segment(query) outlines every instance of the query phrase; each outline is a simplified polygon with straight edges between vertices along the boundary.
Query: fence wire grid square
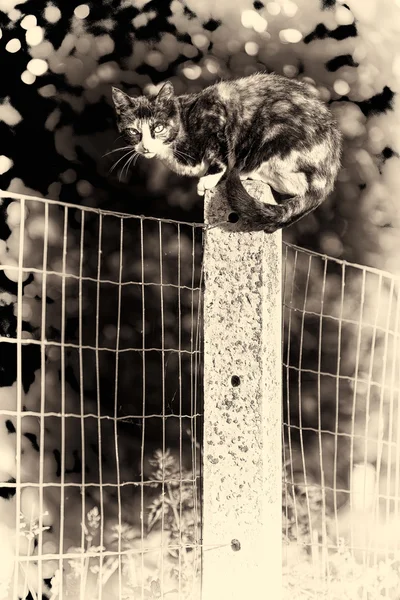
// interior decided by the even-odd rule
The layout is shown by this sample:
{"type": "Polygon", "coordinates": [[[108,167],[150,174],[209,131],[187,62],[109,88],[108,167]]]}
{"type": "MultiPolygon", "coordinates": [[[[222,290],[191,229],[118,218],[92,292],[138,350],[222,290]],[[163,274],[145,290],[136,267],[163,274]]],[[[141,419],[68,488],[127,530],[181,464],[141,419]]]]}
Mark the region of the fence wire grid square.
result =
{"type": "Polygon", "coordinates": [[[4,560],[0,584],[3,598],[108,598],[197,598],[200,560],[200,444],[202,407],[201,356],[202,227],[194,224],[109,213],[6,192],[2,194],[2,211],[10,233],[0,248],[1,277],[0,306],[3,330],[0,343],[3,374],[0,389],[2,503],[0,527],[6,541],[0,554],[4,560]],[[11,379],[4,376],[8,364],[14,373],[11,379]]]}

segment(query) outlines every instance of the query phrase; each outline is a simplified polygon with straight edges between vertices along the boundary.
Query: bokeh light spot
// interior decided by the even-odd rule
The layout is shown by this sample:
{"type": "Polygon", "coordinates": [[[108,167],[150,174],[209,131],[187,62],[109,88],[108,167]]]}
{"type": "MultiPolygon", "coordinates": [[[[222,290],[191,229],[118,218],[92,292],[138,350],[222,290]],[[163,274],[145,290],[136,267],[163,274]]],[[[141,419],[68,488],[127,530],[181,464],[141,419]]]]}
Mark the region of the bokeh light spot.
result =
{"type": "Polygon", "coordinates": [[[55,52],[54,47],[52,43],[46,40],[44,40],[37,46],[36,46],[34,50],[29,53],[32,55],[32,58],[40,58],[45,59],[50,58],[50,61],[54,55],[55,52]]]}
{"type": "Polygon", "coordinates": [[[258,14],[254,11],[250,10],[246,10],[242,12],[241,19],[242,25],[247,28],[252,28],[254,21],[254,17],[258,14]]]}
{"type": "Polygon", "coordinates": [[[191,66],[187,66],[182,69],[182,72],[185,77],[190,80],[194,80],[198,79],[201,75],[202,71],[200,66],[196,65],[189,65],[191,66]]]}
{"type": "Polygon", "coordinates": [[[315,86],[316,84],[315,80],[312,78],[307,76],[303,76],[302,79],[303,82],[309,84],[311,86],[315,86]]]}
{"type": "Polygon", "coordinates": [[[286,16],[290,18],[295,16],[298,10],[298,7],[296,3],[290,0],[286,0],[283,4],[283,12],[284,12],[286,16]]]}
{"type": "Polygon", "coordinates": [[[21,75],[21,79],[25,84],[30,85],[34,83],[37,77],[27,70],[25,70],[21,75]]]}
{"type": "Polygon", "coordinates": [[[38,90],[39,94],[43,97],[49,98],[55,95],[57,91],[55,86],[53,84],[49,84],[45,86],[44,86],[38,90]]]}
{"type": "Polygon", "coordinates": [[[119,70],[119,65],[115,61],[111,61],[100,65],[97,70],[97,75],[99,79],[103,81],[110,82],[114,81],[118,78],[119,70]]]}
{"type": "Polygon", "coordinates": [[[84,83],[85,87],[89,89],[93,89],[97,87],[99,85],[100,81],[99,77],[95,74],[91,74],[85,81],[84,83]]]}
{"type": "Polygon", "coordinates": [[[287,64],[288,65],[284,65],[283,70],[284,75],[288,77],[295,77],[298,73],[298,69],[297,67],[293,65],[287,64]]]}
{"type": "Polygon", "coordinates": [[[86,180],[79,180],[76,185],[77,191],[80,196],[85,197],[89,196],[93,191],[93,187],[91,183],[86,180]]]}
{"type": "MultiPolygon", "coordinates": [[[[115,45],[114,41],[110,35],[106,34],[101,36],[97,36],[95,40],[97,51],[99,56],[104,56],[110,54],[114,51],[115,45]]],[[[88,39],[87,41],[89,44],[89,50],[90,46],[90,42],[88,39]]]]}
{"type": "Polygon", "coordinates": [[[184,9],[182,4],[177,0],[173,0],[173,1],[170,6],[170,9],[173,14],[179,14],[183,13],[184,9]]]}
{"type": "Polygon", "coordinates": [[[54,23],[58,22],[61,17],[61,12],[58,7],[55,6],[51,4],[49,4],[46,8],[44,12],[44,16],[46,20],[50,23],[54,24],[54,23]]]}
{"type": "Polygon", "coordinates": [[[290,29],[285,29],[280,31],[279,33],[279,37],[282,43],[296,43],[300,42],[303,36],[302,36],[301,32],[295,29],[288,28],[290,29]]]}
{"type": "Polygon", "coordinates": [[[65,172],[61,173],[60,178],[64,183],[69,184],[73,183],[76,179],[77,178],[76,171],[72,169],[67,169],[65,172]]]}
{"type": "Polygon", "coordinates": [[[324,253],[334,257],[338,257],[342,255],[343,251],[343,245],[340,239],[337,234],[330,232],[325,232],[321,237],[321,247],[324,253]]]}
{"type": "Polygon", "coordinates": [[[281,11],[281,6],[276,2],[268,2],[266,6],[267,10],[270,14],[274,16],[278,15],[281,11]]]}
{"type": "Polygon", "coordinates": [[[384,138],[384,134],[380,128],[376,126],[373,126],[369,129],[368,134],[370,139],[374,142],[381,142],[384,138]]]}
{"type": "Polygon", "coordinates": [[[242,24],[245,28],[252,29],[260,33],[266,30],[268,24],[266,20],[254,10],[244,10],[241,15],[241,20],[242,24]]]}
{"type": "Polygon", "coordinates": [[[184,45],[181,51],[183,55],[187,57],[188,58],[193,58],[198,55],[198,51],[197,48],[190,44],[184,44],[184,45]]]}
{"type": "MultiPolygon", "coordinates": [[[[18,200],[14,202],[11,202],[7,208],[7,223],[10,228],[19,227],[21,220],[21,204],[18,200]]],[[[24,211],[24,220],[27,216],[27,209],[25,206],[24,211]]]]}
{"type": "Polygon", "coordinates": [[[150,51],[146,57],[146,63],[153,67],[158,67],[162,65],[164,61],[164,58],[161,52],[155,51],[150,51]]]}
{"type": "Polygon", "coordinates": [[[9,19],[9,20],[14,22],[18,20],[21,16],[21,12],[18,10],[14,8],[15,9],[10,10],[7,15],[9,19]]]}
{"type": "Polygon", "coordinates": [[[206,60],[205,58],[204,64],[207,70],[212,74],[216,74],[218,73],[220,69],[219,65],[215,60],[211,58],[207,58],[206,60]]]}
{"type": "Polygon", "coordinates": [[[255,56],[258,54],[259,48],[258,44],[256,42],[252,42],[250,41],[245,44],[245,50],[247,54],[251,56],[255,56]]]}
{"type": "Polygon", "coordinates": [[[2,175],[12,168],[13,165],[13,161],[8,157],[4,155],[0,155],[0,175],[2,175]]]}
{"type": "Polygon", "coordinates": [[[352,54],[352,56],[355,62],[359,62],[366,58],[367,54],[367,49],[364,43],[358,43],[352,54]]]}
{"type": "MultiPolygon", "coordinates": [[[[14,282],[18,282],[20,278],[19,270],[18,268],[10,269],[5,268],[4,270],[4,274],[9,280],[14,282]]],[[[29,273],[23,273],[22,278],[23,282],[24,281],[29,277],[29,273]]],[[[8,263],[11,263],[11,260],[8,260],[8,263]]],[[[17,263],[14,265],[17,266],[17,263]]]]}
{"type": "Polygon", "coordinates": [[[21,47],[21,43],[19,39],[15,38],[13,38],[7,43],[5,49],[10,53],[15,53],[19,51],[21,47]]]}
{"type": "Polygon", "coordinates": [[[89,6],[87,4],[84,4],[77,6],[74,11],[75,16],[80,19],[84,19],[88,17],[90,10],[89,6]]]}
{"type": "Polygon", "coordinates": [[[23,29],[28,30],[34,27],[36,27],[37,23],[37,19],[36,16],[32,15],[26,15],[22,20],[20,24],[20,25],[23,29]]]}
{"type": "Polygon", "coordinates": [[[132,24],[135,29],[138,29],[147,25],[148,19],[146,14],[144,13],[142,13],[140,14],[132,20],[132,24]]]}
{"type": "Polygon", "coordinates": [[[341,96],[349,94],[350,88],[349,84],[345,81],[341,79],[339,79],[335,81],[333,85],[334,91],[341,96]]]}
{"type": "Polygon", "coordinates": [[[26,33],[25,38],[26,36],[26,42],[31,46],[36,46],[40,44],[43,40],[44,36],[44,32],[42,28],[38,26],[37,26],[30,28],[26,33]]]}
{"type": "Polygon", "coordinates": [[[342,6],[338,6],[335,12],[335,19],[339,26],[340,25],[345,25],[352,24],[354,20],[354,18],[350,10],[346,9],[346,7],[342,6]]]}
{"type": "Polygon", "coordinates": [[[29,301],[23,301],[21,304],[21,312],[20,310],[19,312],[19,307],[17,303],[15,306],[15,312],[16,314],[21,313],[22,319],[25,321],[29,321],[32,319],[33,311],[31,305],[27,302],[29,301]]]}
{"type": "Polygon", "coordinates": [[[328,103],[331,98],[331,93],[329,89],[323,86],[318,86],[317,90],[320,98],[323,101],[328,103]]]}
{"type": "Polygon", "coordinates": [[[207,47],[209,43],[209,39],[206,35],[199,33],[198,33],[191,36],[192,43],[198,48],[203,48],[207,47]]]}
{"type": "Polygon", "coordinates": [[[28,62],[27,67],[28,71],[34,75],[39,76],[44,74],[48,69],[48,64],[45,60],[35,58],[37,59],[33,59],[28,62]]]}
{"type": "Polygon", "coordinates": [[[76,46],[76,51],[82,54],[86,54],[90,51],[91,45],[91,41],[89,37],[90,36],[82,36],[81,38],[80,36],[76,42],[75,48],[76,46]]]}
{"type": "Polygon", "coordinates": [[[262,17],[259,15],[257,16],[259,17],[257,20],[254,24],[253,27],[254,31],[258,32],[256,33],[261,33],[265,31],[267,28],[268,24],[267,20],[262,17]]]}

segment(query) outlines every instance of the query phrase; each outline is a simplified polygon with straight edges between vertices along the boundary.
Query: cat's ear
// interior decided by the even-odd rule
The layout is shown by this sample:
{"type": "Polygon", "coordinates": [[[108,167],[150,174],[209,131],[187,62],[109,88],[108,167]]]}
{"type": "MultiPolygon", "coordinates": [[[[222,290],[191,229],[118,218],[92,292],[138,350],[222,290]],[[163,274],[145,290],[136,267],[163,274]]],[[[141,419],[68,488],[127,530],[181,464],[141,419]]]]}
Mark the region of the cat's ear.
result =
{"type": "Polygon", "coordinates": [[[164,83],[164,84],[161,88],[156,97],[157,100],[161,101],[168,100],[172,98],[174,94],[174,89],[172,83],[168,81],[164,83]]]}
{"type": "Polygon", "coordinates": [[[119,89],[113,86],[112,89],[112,98],[117,112],[120,112],[132,106],[132,101],[131,97],[119,89]]]}

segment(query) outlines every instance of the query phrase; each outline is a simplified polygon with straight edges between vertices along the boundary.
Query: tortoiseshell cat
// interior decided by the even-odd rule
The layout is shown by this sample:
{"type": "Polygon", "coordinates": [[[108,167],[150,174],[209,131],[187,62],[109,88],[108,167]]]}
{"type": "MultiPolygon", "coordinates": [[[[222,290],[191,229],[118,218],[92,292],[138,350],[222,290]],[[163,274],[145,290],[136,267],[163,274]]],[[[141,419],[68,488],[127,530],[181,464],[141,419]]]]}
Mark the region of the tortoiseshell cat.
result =
{"type": "Polygon", "coordinates": [[[317,207],[332,190],[340,166],[341,136],[334,118],[325,104],[318,99],[311,86],[274,74],[258,73],[247,77],[216,83],[198,93],[175,96],[172,84],[167,81],[156,96],[132,98],[117,88],[113,88],[113,100],[115,105],[119,130],[136,152],[147,158],[157,157],[174,172],[184,175],[199,176],[198,193],[202,195],[205,190],[214,188],[225,175],[227,194],[231,207],[239,215],[241,229],[272,232],[293,223],[317,207]],[[251,197],[242,186],[241,179],[258,179],[268,183],[274,191],[278,205],[265,204],[251,197]]]}

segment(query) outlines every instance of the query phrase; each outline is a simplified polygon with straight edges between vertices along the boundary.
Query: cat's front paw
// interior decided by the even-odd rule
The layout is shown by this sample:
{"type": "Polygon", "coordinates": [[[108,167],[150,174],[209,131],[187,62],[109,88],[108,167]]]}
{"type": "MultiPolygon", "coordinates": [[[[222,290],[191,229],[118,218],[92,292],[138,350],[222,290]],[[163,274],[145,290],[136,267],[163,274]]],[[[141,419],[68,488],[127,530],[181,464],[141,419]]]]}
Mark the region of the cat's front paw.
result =
{"type": "Polygon", "coordinates": [[[205,192],[205,190],[204,186],[202,182],[202,179],[200,179],[197,184],[197,194],[201,196],[204,196],[205,192]]]}
{"type": "Polygon", "coordinates": [[[200,178],[197,187],[197,194],[203,196],[206,190],[214,189],[219,182],[223,175],[223,172],[207,175],[200,178]]]}

